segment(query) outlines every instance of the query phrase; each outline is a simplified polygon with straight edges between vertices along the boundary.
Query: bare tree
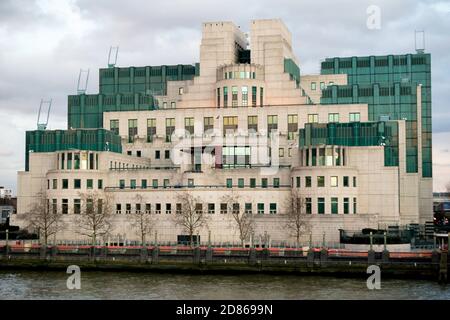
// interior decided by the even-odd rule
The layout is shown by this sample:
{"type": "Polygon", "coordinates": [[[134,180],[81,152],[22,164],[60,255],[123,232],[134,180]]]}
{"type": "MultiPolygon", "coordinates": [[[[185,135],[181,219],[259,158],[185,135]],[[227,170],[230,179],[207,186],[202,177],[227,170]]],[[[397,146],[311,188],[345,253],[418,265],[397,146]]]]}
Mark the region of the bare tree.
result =
{"type": "Polygon", "coordinates": [[[24,219],[28,222],[27,228],[38,231],[41,244],[47,246],[49,237],[56,235],[56,233],[62,230],[64,226],[62,219],[61,211],[59,211],[57,207],[51,207],[46,195],[45,192],[39,192],[36,200],[30,207],[29,211],[25,215],[24,219]]]}
{"type": "Polygon", "coordinates": [[[232,192],[231,194],[226,195],[221,198],[221,203],[226,203],[227,207],[227,212],[231,212],[231,215],[233,220],[233,224],[239,233],[239,238],[243,248],[245,241],[249,239],[250,236],[254,230],[254,221],[253,217],[251,213],[245,213],[245,208],[240,204],[241,198],[240,196],[232,192]]]}
{"type": "MultiPolygon", "coordinates": [[[[136,229],[140,237],[142,247],[145,245],[146,237],[152,232],[155,227],[156,221],[152,215],[141,208],[140,210],[136,209],[136,213],[131,216],[131,226],[136,229]]],[[[135,196],[135,203],[142,205],[143,199],[142,195],[139,194],[135,196]]]]}
{"type": "Polygon", "coordinates": [[[302,235],[310,230],[310,224],[309,217],[306,213],[305,207],[306,203],[305,198],[299,194],[297,190],[293,189],[286,200],[285,207],[287,218],[286,227],[289,231],[291,236],[295,236],[297,248],[299,246],[300,238],[302,235]]]}
{"type": "Polygon", "coordinates": [[[175,214],[173,217],[175,224],[183,228],[183,231],[189,233],[190,245],[193,246],[193,234],[203,227],[207,226],[208,218],[206,214],[205,205],[200,199],[187,192],[183,192],[176,195],[177,202],[181,204],[181,210],[177,209],[175,214]]]}
{"type": "Polygon", "coordinates": [[[99,237],[103,237],[108,234],[111,228],[112,210],[112,205],[111,198],[98,192],[89,192],[85,193],[80,193],[81,206],[80,215],[76,218],[77,232],[78,234],[90,237],[92,245],[95,245],[99,237]]]}

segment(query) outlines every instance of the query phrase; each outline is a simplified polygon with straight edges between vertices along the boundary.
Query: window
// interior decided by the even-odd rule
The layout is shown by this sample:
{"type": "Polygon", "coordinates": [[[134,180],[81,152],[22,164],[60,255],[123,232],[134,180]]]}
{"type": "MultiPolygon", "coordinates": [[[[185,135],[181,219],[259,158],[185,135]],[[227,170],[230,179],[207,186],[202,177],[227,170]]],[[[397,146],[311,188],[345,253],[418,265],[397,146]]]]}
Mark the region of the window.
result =
{"type": "Polygon", "coordinates": [[[119,187],[120,189],[124,189],[125,187],[125,180],[121,179],[119,182],[119,187]]]}
{"type": "Polygon", "coordinates": [[[137,124],[137,119],[129,119],[128,122],[128,142],[131,143],[132,143],[137,135],[138,131],[137,124]]]}
{"type": "Polygon", "coordinates": [[[239,203],[233,203],[232,206],[232,214],[239,214],[240,212],[240,207],[239,203]]]}
{"type": "Polygon", "coordinates": [[[125,208],[126,210],[127,211],[124,213],[129,214],[131,213],[131,204],[129,203],[127,203],[125,208]]]}
{"type": "Polygon", "coordinates": [[[147,142],[151,143],[152,142],[153,142],[154,137],[156,134],[156,119],[152,118],[153,119],[147,119],[147,142]]]}
{"type": "Polygon", "coordinates": [[[320,82],[320,90],[322,90],[326,88],[325,83],[324,82],[320,82]]]}
{"type": "Polygon", "coordinates": [[[74,156],[74,169],[76,170],[80,169],[80,153],[75,153],[74,156]]]}
{"type": "Polygon", "coordinates": [[[186,130],[189,135],[193,135],[194,133],[194,118],[192,117],[186,117],[184,120],[185,128],[185,132],[186,130]]]}
{"type": "Polygon", "coordinates": [[[213,117],[204,117],[204,132],[205,134],[208,130],[212,131],[214,127],[213,117]]]}
{"type": "Polygon", "coordinates": [[[243,211],[247,214],[252,214],[252,203],[245,203],[245,211],[243,211]]]}
{"type": "Polygon", "coordinates": [[[252,86],[252,106],[255,107],[256,107],[257,103],[257,88],[256,86],[252,86]]]}
{"type": "Polygon", "coordinates": [[[276,115],[269,115],[267,118],[267,130],[268,136],[271,134],[272,130],[277,131],[278,129],[278,116],[276,115]]]}
{"type": "Polygon", "coordinates": [[[167,109],[167,102],[163,102],[163,109],[167,109]]]}
{"type": "Polygon", "coordinates": [[[136,203],[135,206],[135,212],[136,214],[140,214],[141,212],[141,205],[140,203],[136,203]]]}
{"type": "Polygon", "coordinates": [[[52,213],[55,214],[57,213],[57,199],[52,199],[52,213]]]}
{"type": "Polygon", "coordinates": [[[255,188],[256,186],[256,179],[254,178],[250,178],[250,188],[255,188]]]}
{"type": "Polygon", "coordinates": [[[349,187],[349,178],[348,176],[344,176],[343,179],[343,186],[345,187],[349,187]]]}
{"type": "Polygon", "coordinates": [[[150,214],[151,212],[151,205],[150,203],[146,203],[145,206],[145,212],[146,214],[150,214]]]}
{"type": "Polygon", "coordinates": [[[74,199],[74,208],[73,210],[74,214],[80,214],[81,212],[81,200],[79,199],[74,199]]]}
{"type": "MultiPolygon", "coordinates": [[[[220,92],[220,88],[217,88],[217,107],[220,108],[220,103],[221,99],[220,92]]],[[[225,74],[226,76],[226,73],[225,74]]]]}
{"type": "Polygon", "coordinates": [[[221,203],[220,206],[220,213],[223,214],[227,214],[228,207],[227,203],[221,203]]]}
{"type": "Polygon", "coordinates": [[[292,155],[292,148],[288,148],[288,157],[291,157],[292,155]]]}
{"type": "Polygon", "coordinates": [[[132,189],[136,189],[136,180],[135,179],[131,179],[130,182],[130,188],[132,189]]]}
{"type": "Polygon", "coordinates": [[[242,99],[242,106],[248,106],[248,88],[247,86],[243,86],[241,89],[242,99]]]}
{"type": "Polygon", "coordinates": [[[131,156],[132,155],[132,151],[127,151],[127,155],[131,156]]]}
{"type": "Polygon", "coordinates": [[[298,131],[298,115],[288,115],[288,140],[294,140],[296,135],[298,131]]]}
{"type": "Polygon", "coordinates": [[[264,214],[264,203],[258,203],[257,206],[257,213],[260,214],[264,214]]]}
{"type": "Polygon", "coordinates": [[[331,123],[338,123],[339,121],[339,113],[329,113],[328,116],[328,122],[331,123]]]}
{"type": "Polygon", "coordinates": [[[137,149],[136,154],[137,157],[141,157],[141,152],[142,151],[138,150],[137,149]]]}
{"type": "Polygon", "coordinates": [[[279,188],[280,186],[280,179],[278,178],[273,178],[273,187],[275,188],[279,188]]]}
{"type": "Polygon", "coordinates": [[[142,179],[141,182],[141,187],[142,189],[146,189],[147,187],[147,179],[142,179]]]}
{"type": "Polygon", "coordinates": [[[198,214],[202,214],[203,212],[203,204],[201,203],[196,203],[195,206],[195,213],[198,214]]]}
{"type": "Polygon", "coordinates": [[[57,179],[53,179],[52,182],[52,187],[53,189],[57,189],[57,179]]]}
{"type": "Polygon", "coordinates": [[[155,206],[155,214],[161,214],[161,203],[156,203],[155,206]]]}
{"type": "Polygon", "coordinates": [[[184,91],[184,88],[183,87],[179,87],[179,88],[178,92],[179,90],[179,95],[183,95],[184,91]]]}
{"type": "Polygon", "coordinates": [[[68,199],[62,199],[62,214],[68,214],[68,199]]]}
{"type": "Polygon", "coordinates": [[[268,179],[266,178],[262,178],[261,181],[261,187],[263,188],[267,188],[268,186],[268,179]]]}
{"type": "Polygon", "coordinates": [[[356,179],[357,179],[355,175],[353,178],[353,187],[356,187],[357,186],[357,182],[356,179]]]}
{"type": "Polygon", "coordinates": [[[86,180],[87,184],[86,185],[87,189],[93,189],[93,179],[88,179],[86,180]]]}
{"type": "Polygon", "coordinates": [[[316,90],[316,82],[311,82],[311,90],[314,90],[312,91],[316,90]]]}
{"type": "Polygon", "coordinates": [[[194,187],[194,179],[190,178],[189,180],[188,178],[188,187],[194,187]]]}
{"type": "Polygon", "coordinates": [[[171,108],[174,109],[176,108],[176,102],[171,102],[171,108]]]}
{"type": "Polygon", "coordinates": [[[321,197],[319,197],[318,200],[318,214],[324,214],[325,212],[325,198],[321,197]]]}
{"type": "Polygon", "coordinates": [[[359,122],[360,120],[360,113],[350,113],[349,116],[349,121],[352,122],[359,122]]]}
{"type": "Polygon", "coordinates": [[[81,189],[81,179],[74,179],[74,189],[81,189]]]}
{"type": "Polygon", "coordinates": [[[317,176],[317,187],[325,187],[325,177],[323,176],[317,176]]]}
{"type": "Polygon", "coordinates": [[[296,187],[299,188],[300,188],[301,184],[301,177],[297,176],[299,177],[296,177],[296,187]]]}
{"type": "Polygon", "coordinates": [[[238,126],[238,117],[236,116],[227,116],[223,117],[223,132],[224,136],[226,134],[233,133],[237,130],[238,126]]]}
{"type": "Polygon", "coordinates": [[[110,131],[114,132],[117,135],[119,135],[119,120],[110,120],[110,131]]]}
{"type": "Polygon", "coordinates": [[[338,187],[338,177],[336,176],[331,176],[330,179],[330,186],[333,187],[338,187]]]}
{"type": "Polygon", "coordinates": [[[243,178],[239,178],[238,181],[238,188],[244,188],[244,179],[243,178]]]}
{"type": "Polygon", "coordinates": [[[279,148],[279,157],[284,157],[284,148],[279,148]]]}
{"type": "Polygon", "coordinates": [[[269,213],[272,214],[276,214],[277,212],[277,204],[275,203],[270,203],[269,209],[269,213]]]}
{"type": "Polygon", "coordinates": [[[355,196],[353,199],[353,214],[356,214],[357,212],[357,199],[355,196]]]}
{"type": "Polygon", "coordinates": [[[332,197],[331,200],[331,213],[334,214],[338,214],[338,198],[336,197],[332,197]]]}
{"type": "Polygon", "coordinates": [[[226,184],[227,188],[232,188],[232,179],[228,178],[227,180],[226,178],[226,184]]]}
{"type": "Polygon", "coordinates": [[[156,150],[155,153],[155,159],[160,159],[160,150],[156,150]]]}
{"type": "Polygon", "coordinates": [[[224,87],[223,90],[223,95],[224,95],[223,99],[224,103],[224,107],[227,107],[228,105],[228,87],[224,87]]]}
{"type": "Polygon", "coordinates": [[[263,91],[263,87],[260,87],[260,107],[263,107],[263,98],[264,94],[263,91]]]}
{"type": "Polygon", "coordinates": [[[312,181],[311,176],[306,176],[305,179],[305,187],[311,187],[312,183],[312,181]]]}
{"type": "Polygon", "coordinates": [[[165,159],[170,159],[170,150],[165,150],[165,159]]]}
{"type": "Polygon", "coordinates": [[[68,189],[68,184],[69,186],[68,180],[69,179],[62,179],[62,189],[68,189]]]}
{"type": "Polygon", "coordinates": [[[163,179],[163,186],[164,188],[168,188],[170,184],[170,180],[168,179],[163,179]]]}
{"type": "Polygon", "coordinates": [[[237,107],[238,105],[238,87],[236,86],[232,86],[232,107],[237,107]]]}
{"type": "Polygon", "coordinates": [[[171,210],[172,206],[171,208],[171,203],[166,203],[166,207],[165,212],[167,214],[171,214],[172,212],[172,208],[171,210]]]}
{"type": "Polygon", "coordinates": [[[349,198],[347,197],[345,198],[344,199],[343,203],[344,205],[344,214],[349,214],[349,198]]]}
{"type": "Polygon", "coordinates": [[[70,170],[72,169],[72,153],[68,153],[67,165],[67,169],[70,170]]]}
{"type": "Polygon", "coordinates": [[[175,119],[173,118],[166,118],[166,142],[171,142],[172,140],[172,135],[175,130],[175,119]]]}
{"type": "Polygon", "coordinates": [[[208,214],[214,214],[215,212],[215,204],[213,203],[208,203],[208,214]]]}
{"type": "Polygon", "coordinates": [[[318,114],[308,114],[308,123],[318,123],[318,114]]]}
{"type": "Polygon", "coordinates": [[[182,204],[180,203],[176,203],[176,214],[181,214],[182,210],[182,204]]]}
{"type": "Polygon", "coordinates": [[[248,116],[248,129],[249,133],[257,133],[258,131],[258,120],[257,116],[248,116]]]}
{"type": "Polygon", "coordinates": [[[305,198],[305,206],[306,214],[312,214],[312,199],[310,197],[306,197],[308,198],[305,198]]]}

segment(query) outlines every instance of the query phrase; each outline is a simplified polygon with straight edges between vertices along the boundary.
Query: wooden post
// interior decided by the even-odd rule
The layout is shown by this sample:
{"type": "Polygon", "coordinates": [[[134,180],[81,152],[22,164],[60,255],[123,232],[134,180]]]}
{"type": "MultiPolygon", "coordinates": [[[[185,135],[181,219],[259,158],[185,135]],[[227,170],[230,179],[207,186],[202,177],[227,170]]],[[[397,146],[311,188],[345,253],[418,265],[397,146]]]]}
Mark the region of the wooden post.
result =
{"type": "Polygon", "coordinates": [[[9,254],[9,231],[10,230],[6,229],[6,238],[5,236],[6,242],[6,244],[5,251],[7,257],[9,254]]]}
{"type": "Polygon", "coordinates": [[[384,235],[384,251],[387,251],[387,234],[385,230],[384,235]]]}

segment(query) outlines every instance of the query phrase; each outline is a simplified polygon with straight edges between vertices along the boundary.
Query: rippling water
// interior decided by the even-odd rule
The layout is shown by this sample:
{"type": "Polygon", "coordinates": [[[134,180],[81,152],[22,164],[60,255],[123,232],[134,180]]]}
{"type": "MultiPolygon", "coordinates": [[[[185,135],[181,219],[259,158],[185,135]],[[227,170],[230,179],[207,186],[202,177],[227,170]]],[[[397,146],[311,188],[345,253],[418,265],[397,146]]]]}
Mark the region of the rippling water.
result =
{"type": "Polygon", "coordinates": [[[67,274],[63,271],[36,272],[32,271],[0,271],[0,299],[450,299],[450,285],[442,286],[433,281],[419,280],[404,280],[382,279],[380,290],[367,290],[365,278],[356,279],[310,276],[303,276],[285,275],[281,276],[263,275],[199,275],[144,273],[114,272],[81,272],[81,290],[69,290],[66,286],[67,274]]]}

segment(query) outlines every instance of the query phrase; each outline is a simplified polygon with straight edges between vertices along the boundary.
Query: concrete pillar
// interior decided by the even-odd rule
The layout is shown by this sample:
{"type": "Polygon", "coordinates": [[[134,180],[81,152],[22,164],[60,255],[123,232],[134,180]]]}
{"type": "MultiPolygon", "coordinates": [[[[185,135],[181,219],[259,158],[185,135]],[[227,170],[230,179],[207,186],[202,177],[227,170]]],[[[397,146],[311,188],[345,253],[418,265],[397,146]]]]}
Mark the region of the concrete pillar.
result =
{"type": "Polygon", "coordinates": [[[148,259],[148,251],[146,247],[142,247],[140,251],[140,260],[142,263],[146,263],[148,259]]]}
{"type": "Polygon", "coordinates": [[[9,231],[10,230],[6,229],[6,233],[5,238],[6,242],[5,249],[5,255],[8,256],[9,254],[10,249],[9,246],[9,231]]]}
{"type": "Polygon", "coordinates": [[[158,264],[159,262],[159,247],[155,246],[152,251],[152,263],[154,264],[158,264]]]}
{"type": "Polygon", "coordinates": [[[440,257],[439,270],[439,277],[438,279],[439,283],[447,283],[447,277],[448,271],[447,267],[448,255],[448,251],[446,250],[442,250],[441,253],[440,257]]]}
{"type": "Polygon", "coordinates": [[[249,251],[249,264],[252,264],[250,265],[256,264],[256,249],[253,247],[251,247],[249,251]]]}
{"type": "Polygon", "coordinates": [[[206,259],[207,263],[212,263],[213,261],[213,250],[211,246],[208,246],[206,253],[206,259]]]}
{"type": "Polygon", "coordinates": [[[307,254],[307,266],[311,268],[312,266],[313,268],[314,262],[314,250],[311,248],[310,248],[307,254]]]}
{"type": "Polygon", "coordinates": [[[374,264],[375,262],[375,251],[371,249],[371,250],[368,251],[368,264],[374,264]]]}
{"type": "Polygon", "coordinates": [[[323,248],[320,253],[320,260],[322,267],[325,267],[328,259],[328,250],[324,248],[323,248]]]}
{"type": "Polygon", "coordinates": [[[200,246],[199,248],[198,246],[193,249],[193,263],[195,264],[199,264],[201,259],[200,260],[201,254],[200,246]]]}

